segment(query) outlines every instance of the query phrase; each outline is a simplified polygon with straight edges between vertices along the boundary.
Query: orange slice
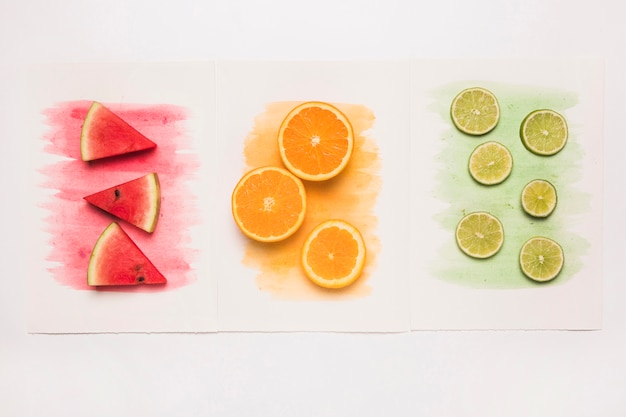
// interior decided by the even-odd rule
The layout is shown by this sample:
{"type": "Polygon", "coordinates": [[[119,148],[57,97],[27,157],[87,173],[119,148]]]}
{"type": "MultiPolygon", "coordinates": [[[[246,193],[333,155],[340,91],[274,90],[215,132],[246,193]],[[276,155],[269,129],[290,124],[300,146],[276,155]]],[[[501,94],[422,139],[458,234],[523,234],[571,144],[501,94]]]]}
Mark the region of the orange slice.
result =
{"type": "Polygon", "coordinates": [[[232,194],[232,212],[236,223],[245,235],[255,240],[263,242],[274,242],[283,240],[295,233],[303,222],[306,210],[306,196],[304,187],[301,180],[283,168],[269,166],[254,169],[243,176],[239,181],[232,194]]]}
{"type": "Polygon", "coordinates": [[[302,250],[302,264],[305,273],[310,280],[321,287],[330,288],[344,288],[357,280],[363,269],[366,256],[366,248],[361,233],[352,225],[342,220],[328,220],[315,227],[306,238],[302,250]]]}
{"type": "Polygon", "coordinates": [[[347,117],[337,108],[329,104],[321,102],[306,102],[292,109],[280,126],[278,137],[279,149],[282,160],[286,167],[293,173],[300,178],[311,181],[322,181],[332,178],[340,173],[348,163],[354,147],[354,136],[353,129],[347,117]]]}

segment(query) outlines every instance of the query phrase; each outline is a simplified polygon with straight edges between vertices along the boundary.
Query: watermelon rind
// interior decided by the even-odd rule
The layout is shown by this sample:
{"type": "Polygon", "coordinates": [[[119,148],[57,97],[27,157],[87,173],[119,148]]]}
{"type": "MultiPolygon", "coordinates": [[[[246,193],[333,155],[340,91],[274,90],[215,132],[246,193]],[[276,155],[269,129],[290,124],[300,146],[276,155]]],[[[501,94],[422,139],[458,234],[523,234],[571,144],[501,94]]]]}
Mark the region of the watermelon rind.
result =
{"type": "Polygon", "coordinates": [[[87,282],[89,286],[123,286],[145,284],[166,284],[167,280],[117,222],[112,222],[106,227],[97,240],[91,253],[87,273],[87,282]]]}
{"type": "Polygon", "coordinates": [[[143,176],[99,191],[84,197],[87,202],[105,211],[119,219],[123,220],[149,233],[153,233],[158,222],[160,212],[161,198],[160,184],[157,172],[153,172],[143,176]]]}
{"type": "Polygon", "coordinates": [[[155,148],[156,144],[141,133],[118,115],[99,102],[93,101],[85,117],[81,131],[80,142],[81,159],[86,162],[113,156],[117,156],[150,149],[155,148]]]}

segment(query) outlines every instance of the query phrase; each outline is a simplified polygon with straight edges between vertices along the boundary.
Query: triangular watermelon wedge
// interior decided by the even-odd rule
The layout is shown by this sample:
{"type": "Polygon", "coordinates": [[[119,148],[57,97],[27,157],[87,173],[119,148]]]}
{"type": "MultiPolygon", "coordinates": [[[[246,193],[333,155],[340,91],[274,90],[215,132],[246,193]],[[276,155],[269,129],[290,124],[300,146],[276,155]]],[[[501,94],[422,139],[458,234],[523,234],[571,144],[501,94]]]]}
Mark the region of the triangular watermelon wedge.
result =
{"type": "Polygon", "coordinates": [[[158,270],[128,235],[117,223],[113,222],[104,230],[98,239],[92,251],[89,263],[87,275],[88,286],[109,286],[151,284],[164,284],[168,281],[158,270]]]}
{"type": "Polygon", "coordinates": [[[84,197],[87,202],[129,223],[150,233],[155,230],[159,216],[161,196],[160,195],[160,185],[157,173],[150,173],[139,178],[105,189],[84,197]]]}
{"type": "Polygon", "coordinates": [[[150,140],[117,115],[100,103],[94,101],[90,107],[84,121],[82,128],[80,141],[81,157],[83,161],[89,161],[144,150],[155,148],[156,144],[150,140]]]}

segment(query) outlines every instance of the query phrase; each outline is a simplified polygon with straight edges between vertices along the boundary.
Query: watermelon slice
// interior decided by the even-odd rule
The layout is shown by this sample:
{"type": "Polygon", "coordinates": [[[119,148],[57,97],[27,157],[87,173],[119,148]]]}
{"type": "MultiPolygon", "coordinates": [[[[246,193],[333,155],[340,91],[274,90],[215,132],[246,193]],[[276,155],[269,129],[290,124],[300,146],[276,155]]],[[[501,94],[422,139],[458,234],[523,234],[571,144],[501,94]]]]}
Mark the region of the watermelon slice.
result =
{"type": "Polygon", "coordinates": [[[155,148],[156,144],[147,138],[113,112],[98,102],[93,102],[89,109],[84,121],[82,128],[80,141],[81,157],[83,161],[89,161],[122,154],[155,148]]]}
{"type": "Polygon", "coordinates": [[[160,186],[158,177],[156,173],[150,173],[139,178],[114,186],[84,197],[87,202],[151,234],[155,230],[159,216],[161,199],[160,194],[160,186]]]}
{"type": "Polygon", "coordinates": [[[157,269],[122,228],[114,221],[103,232],[98,239],[91,254],[87,275],[88,286],[104,286],[150,284],[164,284],[168,281],[157,269]]]}

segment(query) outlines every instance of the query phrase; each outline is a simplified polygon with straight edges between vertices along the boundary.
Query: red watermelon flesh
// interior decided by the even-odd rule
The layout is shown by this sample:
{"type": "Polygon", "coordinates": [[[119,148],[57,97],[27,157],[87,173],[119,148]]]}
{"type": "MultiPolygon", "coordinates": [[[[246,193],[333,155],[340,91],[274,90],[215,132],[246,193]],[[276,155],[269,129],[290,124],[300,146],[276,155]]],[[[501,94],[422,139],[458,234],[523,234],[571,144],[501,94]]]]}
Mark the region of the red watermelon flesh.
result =
{"type": "Polygon", "coordinates": [[[83,161],[89,161],[144,150],[155,148],[156,144],[147,138],[121,118],[110,110],[98,102],[93,102],[86,116],[82,127],[80,143],[81,153],[81,157],[83,161]]]}
{"type": "Polygon", "coordinates": [[[147,284],[164,284],[168,281],[157,269],[122,228],[113,221],[103,232],[98,239],[92,251],[89,263],[87,275],[88,286],[113,286],[147,284]]]}
{"type": "Polygon", "coordinates": [[[160,208],[160,185],[157,173],[150,173],[139,178],[105,189],[84,197],[87,202],[129,223],[150,233],[155,230],[159,216],[160,208]]]}

